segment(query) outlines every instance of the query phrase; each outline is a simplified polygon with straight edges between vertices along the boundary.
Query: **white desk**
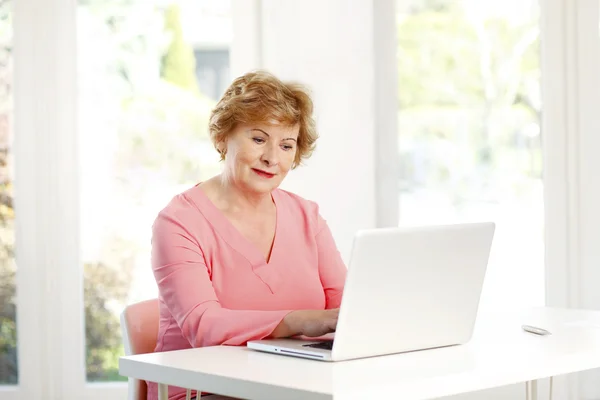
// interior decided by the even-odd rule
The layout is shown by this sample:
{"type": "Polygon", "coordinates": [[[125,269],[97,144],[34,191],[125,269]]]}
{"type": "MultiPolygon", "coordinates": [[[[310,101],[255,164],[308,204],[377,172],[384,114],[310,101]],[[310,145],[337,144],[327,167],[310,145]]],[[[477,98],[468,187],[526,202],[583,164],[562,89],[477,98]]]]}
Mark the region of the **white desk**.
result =
{"type": "Polygon", "coordinates": [[[481,390],[523,382],[531,382],[535,390],[535,380],[600,367],[600,312],[544,308],[512,313],[497,313],[479,316],[473,340],[467,345],[358,360],[330,363],[256,352],[243,347],[213,347],[124,357],[120,358],[120,375],[230,396],[258,400],[277,399],[302,400],[341,399],[428,399],[481,390]],[[554,335],[542,337],[521,331],[521,324],[537,325],[551,331],[554,335]]]}

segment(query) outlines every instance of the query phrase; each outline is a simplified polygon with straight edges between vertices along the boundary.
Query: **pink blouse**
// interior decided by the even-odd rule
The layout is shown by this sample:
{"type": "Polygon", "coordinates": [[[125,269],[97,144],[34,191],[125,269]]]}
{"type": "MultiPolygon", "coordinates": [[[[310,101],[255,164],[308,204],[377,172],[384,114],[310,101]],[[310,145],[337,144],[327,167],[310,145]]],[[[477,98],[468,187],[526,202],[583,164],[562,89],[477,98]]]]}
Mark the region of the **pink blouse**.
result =
{"type": "MultiPolygon", "coordinates": [[[[272,194],[276,209],[277,222],[273,246],[269,262],[255,245],[243,236],[216,206],[208,198],[198,185],[174,197],[159,214],[153,225],[152,252],[152,267],[159,291],[160,321],[156,352],[216,345],[244,345],[247,341],[265,338],[276,328],[286,314],[294,310],[338,308],[340,304],[346,275],[346,269],[327,224],[320,215],[316,204],[284,190],[276,189],[272,194]]],[[[169,387],[169,399],[185,399],[185,389],[169,387]]],[[[148,383],[148,399],[157,400],[157,384],[148,383]]]]}

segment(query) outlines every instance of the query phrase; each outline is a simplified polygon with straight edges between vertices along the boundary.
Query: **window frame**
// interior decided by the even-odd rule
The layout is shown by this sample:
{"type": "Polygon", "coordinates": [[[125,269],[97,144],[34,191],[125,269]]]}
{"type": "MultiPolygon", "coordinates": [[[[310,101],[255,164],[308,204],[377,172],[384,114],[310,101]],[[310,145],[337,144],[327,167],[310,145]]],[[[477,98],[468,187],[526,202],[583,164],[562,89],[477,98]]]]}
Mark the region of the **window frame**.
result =
{"type": "MultiPolygon", "coordinates": [[[[127,383],[87,383],[85,371],[85,343],[82,266],[80,260],[79,176],[77,106],[77,0],[14,0],[14,129],[17,284],[17,310],[19,385],[0,388],[0,399],[35,398],[89,399],[127,398],[127,383]]],[[[576,205],[580,200],[577,129],[588,115],[577,114],[573,105],[590,98],[592,89],[586,86],[583,58],[591,41],[585,38],[591,28],[577,24],[585,14],[585,3],[566,0],[541,1],[542,70],[544,145],[544,160],[554,160],[545,164],[546,288],[548,305],[577,306],[580,264],[578,249],[581,229],[576,205]]],[[[376,176],[377,226],[396,225],[398,211],[397,190],[388,190],[397,177],[386,149],[397,149],[396,136],[388,133],[398,124],[388,109],[378,111],[384,133],[377,137],[376,176]]],[[[372,107],[385,106],[396,80],[395,69],[383,62],[395,39],[383,39],[391,33],[386,5],[373,0],[376,37],[382,40],[376,51],[375,83],[378,94],[372,107]]],[[[250,22],[254,46],[248,48],[242,38],[234,34],[231,70],[238,74],[249,63],[259,64],[262,56],[260,28],[261,1],[232,0],[234,22],[252,6],[255,19],[250,22]]],[[[577,385],[571,379],[568,388],[570,396],[577,395],[577,385]]]]}

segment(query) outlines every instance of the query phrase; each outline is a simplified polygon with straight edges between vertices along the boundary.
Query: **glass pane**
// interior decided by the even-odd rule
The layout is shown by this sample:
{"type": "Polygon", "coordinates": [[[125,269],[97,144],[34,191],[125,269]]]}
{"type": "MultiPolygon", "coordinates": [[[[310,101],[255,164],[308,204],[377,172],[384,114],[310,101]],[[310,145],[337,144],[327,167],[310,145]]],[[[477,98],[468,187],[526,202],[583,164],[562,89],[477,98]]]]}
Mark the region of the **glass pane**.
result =
{"type": "Polygon", "coordinates": [[[151,226],[157,214],[172,196],[220,171],[219,157],[208,138],[208,115],[229,81],[229,46],[231,35],[229,2],[220,0],[191,0],[187,1],[141,0],[118,1],[80,0],[78,5],[80,99],[81,193],[82,215],[81,219],[86,333],[86,364],[88,381],[108,381],[125,379],[118,375],[118,357],[123,354],[119,315],[125,305],[157,296],[157,289],[150,266],[150,244],[151,226]]]}
{"type": "Polygon", "coordinates": [[[14,226],[13,191],[12,184],[14,176],[11,150],[12,142],[12,97],[11,93],[12,79],[12,6],[10,1],[1,1],[0,6],[0,384],[18,384],[16,316],[16,283],[15,276],[16,268],[14,257],[14,226]]]}
{"type": "Polygon", "coordinates": [[[539,47],[539,11],[537,2],[529,0],[482,1],[478,0],[397,0],[399,99],[399,148],[401,163],[400,225],[412,225],[491,220],[496,222],[497,226],[481,307],[505,307],[513,305],[542,305],[544,301],[543,239],[544,229],[540,117],[541,109],[539,47]]]}

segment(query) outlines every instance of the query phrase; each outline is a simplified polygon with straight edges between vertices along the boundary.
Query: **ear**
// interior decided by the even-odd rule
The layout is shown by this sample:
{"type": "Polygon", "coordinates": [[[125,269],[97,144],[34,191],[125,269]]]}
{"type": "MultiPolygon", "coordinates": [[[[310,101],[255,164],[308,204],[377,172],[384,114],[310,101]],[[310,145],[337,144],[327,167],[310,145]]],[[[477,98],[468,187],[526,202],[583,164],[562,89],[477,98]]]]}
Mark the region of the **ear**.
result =
{"type": "Polygon", "coordinates": [[[215,146],[220,155],[222,160],[224,159],[227,151],[227,143],[225,138],[223,141],[217,142],[216,146],[215,146]]]}

